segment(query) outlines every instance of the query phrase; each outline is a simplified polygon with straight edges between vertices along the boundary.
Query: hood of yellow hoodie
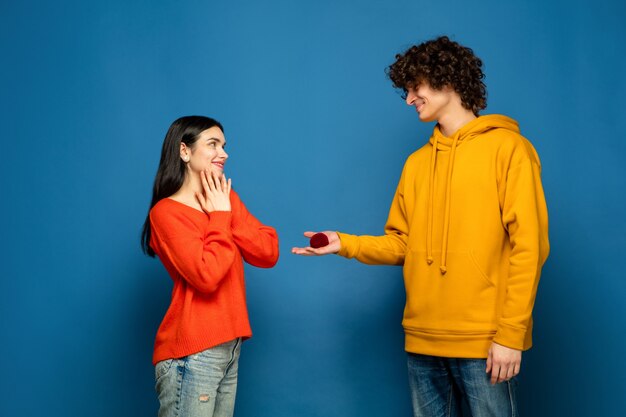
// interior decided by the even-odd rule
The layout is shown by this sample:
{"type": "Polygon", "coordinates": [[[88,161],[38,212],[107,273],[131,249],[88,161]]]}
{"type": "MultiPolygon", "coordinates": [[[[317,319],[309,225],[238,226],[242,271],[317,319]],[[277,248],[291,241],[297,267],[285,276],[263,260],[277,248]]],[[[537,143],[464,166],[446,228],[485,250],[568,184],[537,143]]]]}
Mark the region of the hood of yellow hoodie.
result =
{"type": "Polygon", "coordinates": [[[430,140],[431,145],[437,144],[437,150],[443,151],[450,150],[456,136],[457,142],[456,147],[459,147],[468,142],[477,136],[487,132],[493,129],[501,128],[509,130],[519,134],[520,132],[518,123],[513,119],[503,115],[495,114],[480,116],[468,123],[458,130],[450,137],[444,136],[440,129],[440,125],[436,125],[430,140]]]}

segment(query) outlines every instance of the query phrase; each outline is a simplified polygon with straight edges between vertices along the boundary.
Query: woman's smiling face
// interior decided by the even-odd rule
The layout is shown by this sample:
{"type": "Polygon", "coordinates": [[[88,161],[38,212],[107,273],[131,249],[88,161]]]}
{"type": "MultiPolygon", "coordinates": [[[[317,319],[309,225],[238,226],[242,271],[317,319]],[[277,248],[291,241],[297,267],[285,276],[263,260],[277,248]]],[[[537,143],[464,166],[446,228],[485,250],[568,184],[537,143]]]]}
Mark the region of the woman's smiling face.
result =
{"type": "Polygon", "coordinates": [[[181,155],[183,159],[188,158],[188,167],[194,172],[200,172],[208,169],[212,172],[220,176],[223,174],[224,166],[228,156],[224,149],[226,144],[225,138],[222,131],[219,127],[215,126],[201,132],[198,137],[189,150],[188,146],[181,150],[181,155]]]}

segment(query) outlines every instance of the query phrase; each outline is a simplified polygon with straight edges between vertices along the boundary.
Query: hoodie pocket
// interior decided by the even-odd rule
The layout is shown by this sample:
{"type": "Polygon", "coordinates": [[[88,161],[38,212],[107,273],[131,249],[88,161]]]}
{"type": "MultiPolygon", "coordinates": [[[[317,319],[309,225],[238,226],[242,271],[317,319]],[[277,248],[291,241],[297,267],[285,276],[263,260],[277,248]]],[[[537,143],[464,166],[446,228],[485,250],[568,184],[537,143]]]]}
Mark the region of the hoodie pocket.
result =
{"type": "Polygon", "coordinates": [[[434,252],[434,262],[429,266],[425,252],[409,250],[405,261],[404,276],[407,299],[403,323],[404,327],[434,332],[460,333],[489,332],[495,328],[496,305],[497,293],[496,288],[479,266],[475,258],[470,251],[447,253],[447,274],[440,274],[441,254],[434,252]]]}

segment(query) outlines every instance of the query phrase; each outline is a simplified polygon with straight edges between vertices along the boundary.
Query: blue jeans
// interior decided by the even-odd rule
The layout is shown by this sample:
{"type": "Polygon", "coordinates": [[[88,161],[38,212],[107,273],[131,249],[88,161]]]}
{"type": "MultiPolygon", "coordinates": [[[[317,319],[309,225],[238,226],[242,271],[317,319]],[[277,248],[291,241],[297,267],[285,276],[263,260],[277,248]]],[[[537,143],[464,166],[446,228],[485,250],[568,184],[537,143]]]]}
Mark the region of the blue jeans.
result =
{"type": "Polygon", "coordinates": [[[238,361],[240,353],[241,339],[239,338],[231,341],[183,358],[165,360],[157,363],[155,367],[156,388],[160,404],[158,417],[233,417],[237,385],[238,361]]]}
{"type": "Polygon", "coordinates": [[[486,373],[486,359],[462,359],[438,357],[408,353],[408,367],[409,379],[413,408],[415,417],[450,417],[461,416],[461,401],[465,402],[473,417],[517,417],[517,412],[515,394],[516,382],[515,378],[492,386],[490,380],[490,375],[486,373]]]}

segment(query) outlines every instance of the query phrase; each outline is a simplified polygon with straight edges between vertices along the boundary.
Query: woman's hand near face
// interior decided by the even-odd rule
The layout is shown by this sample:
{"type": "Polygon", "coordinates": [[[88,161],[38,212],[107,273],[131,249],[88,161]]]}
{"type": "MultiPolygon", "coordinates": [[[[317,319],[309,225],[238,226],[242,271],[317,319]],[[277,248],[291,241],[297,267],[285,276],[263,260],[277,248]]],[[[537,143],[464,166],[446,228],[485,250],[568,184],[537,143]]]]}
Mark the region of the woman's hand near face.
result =
{"type": "Polygon", "coordinates": [[[213,173],[209,170],[205,170],[200,173],[201,181],[203,190],[202,193],[196,193],[196,197],[204,212],[209,213],[215,211],[231,211],[230,197],[231,185],[231,179],[226,180],[224,174],[220,175],[213,173]]]}

